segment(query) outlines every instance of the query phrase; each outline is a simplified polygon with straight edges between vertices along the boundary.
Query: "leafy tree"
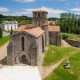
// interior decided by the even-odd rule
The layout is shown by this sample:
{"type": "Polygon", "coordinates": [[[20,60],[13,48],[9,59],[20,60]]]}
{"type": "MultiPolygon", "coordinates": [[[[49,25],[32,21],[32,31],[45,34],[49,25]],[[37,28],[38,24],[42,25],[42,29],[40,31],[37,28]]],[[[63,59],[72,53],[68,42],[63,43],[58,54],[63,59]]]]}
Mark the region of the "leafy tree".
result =
{"type": "Polygon", "coordinates": [[[10,36],[11,35],[13,34],[13,30],[11,26],[10,36]]]}
{"type": "Polygon", "coordinates": [[[59,25],[60,25],[61,29],[62,33],[63,32],[71,33],[80,34],[80,15],[78,15],[70,13],[63,13],[60,15],[60,19],[58,23],[56,24],[59,25]]]}

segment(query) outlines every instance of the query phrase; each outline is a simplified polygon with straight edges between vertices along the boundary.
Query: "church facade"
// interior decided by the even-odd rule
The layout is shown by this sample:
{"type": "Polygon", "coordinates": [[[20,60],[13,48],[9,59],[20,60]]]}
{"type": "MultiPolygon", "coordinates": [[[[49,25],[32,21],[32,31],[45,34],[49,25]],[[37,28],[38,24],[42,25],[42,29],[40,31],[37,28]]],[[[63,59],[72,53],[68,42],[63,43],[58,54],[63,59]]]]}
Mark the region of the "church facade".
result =
{"type": "Polygon", "coordinates": [[[11,37],[11,39],[7,48],[7,64],[10,65],[21,64],[19,63],[24,64],[28,64],[34,66],[38,65],[39,62],[41,58],[42,53],[45,51],[45,47],[46,47],[50,44],[56,45],[59,46],[61,45],[61,41],[60,28],[59,26],[50,26],[46,23],[48,22],[47,17],[48,12],[43,10],[35,10],[37,11],[33,11],[33,24],[23,25],[18,28],[14,31],[14,33],[11,37]]]}

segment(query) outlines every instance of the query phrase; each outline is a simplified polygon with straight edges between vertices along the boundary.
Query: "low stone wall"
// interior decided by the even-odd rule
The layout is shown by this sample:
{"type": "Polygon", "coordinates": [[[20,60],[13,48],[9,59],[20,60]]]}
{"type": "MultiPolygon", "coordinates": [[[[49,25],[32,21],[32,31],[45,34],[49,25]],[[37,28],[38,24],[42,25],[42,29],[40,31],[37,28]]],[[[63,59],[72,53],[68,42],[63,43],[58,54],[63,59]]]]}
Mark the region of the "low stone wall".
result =
{"type": "Polygon", "coordinates": [[[66,39],[65,41],[71,45],[71,46],[78,47],[80,48],[80,42],[72,40],[66,39]]]}

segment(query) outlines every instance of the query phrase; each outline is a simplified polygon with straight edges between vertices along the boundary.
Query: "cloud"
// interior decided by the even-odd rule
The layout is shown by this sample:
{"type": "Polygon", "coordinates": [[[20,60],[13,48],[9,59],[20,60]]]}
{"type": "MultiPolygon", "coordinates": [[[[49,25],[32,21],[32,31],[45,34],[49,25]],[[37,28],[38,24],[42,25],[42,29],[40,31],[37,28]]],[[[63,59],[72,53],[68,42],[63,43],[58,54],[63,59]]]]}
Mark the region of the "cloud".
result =
{"type": "Polygon", "coordinates": [[[48,12],[48,16],[50,17],[51,16],[56,17],[60,17],[58,16],[62,13],[66,13],[67,11],[62,10],[58,9],[56,9],[45,7],[40,7],[42,8],[30,9],[24,9],[25,11],[29,13],[33,11],[34,10],[40,10],[38,9],[44,10],[48,12]]]}
{"type": "MultiPolygon", "coordinates": [[[[35,10],[41,10],[39,9],[44,10],[48,12],[48,17],[60,17],[61,12],[62,13],[66,13],[67,11],[62,10],[58,9],[56,9],[45,7],[44,6],[40,8],[35,8],[23,9],[20,11],[14,12],[16,13],[10,14],[14,16],[15,15],[19,16],[24,15],[30,15],[31,16],[32,15],[32,11],[35,10]]],[[[7,13],[7,15],[8,15],[8,14],[7,13]]]]}
{"type": "Polygon", "coordinates": [[[36,0],[14,0],[16,1],[25,3],[23,2],[34,2],[36,0]]]}
{"type": "Polygon", "coordinates": [[[0,7],[0,12],[8,12],[9,10],[9,9],[4,7],[0,7]]]}
{"type": "Polygon", "coordinates": [[[76,12],[80,12],[80,8],[73,8],[69,10],[76,12]]]}

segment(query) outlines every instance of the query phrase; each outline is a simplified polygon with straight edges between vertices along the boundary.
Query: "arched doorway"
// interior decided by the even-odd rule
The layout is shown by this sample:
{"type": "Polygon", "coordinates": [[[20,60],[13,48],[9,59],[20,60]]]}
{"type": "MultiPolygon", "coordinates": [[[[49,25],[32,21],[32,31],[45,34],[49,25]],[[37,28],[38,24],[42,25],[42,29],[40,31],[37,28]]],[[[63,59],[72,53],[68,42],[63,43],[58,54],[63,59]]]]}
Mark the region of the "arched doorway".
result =
{"type": "Polygon", "coordinates": [[[22,55],[21,60],[22,63],[24,64],[28,64],[27,56],[26,55],[22,55]]]}
{"type": "Polygon", "coordinates": [[[44,52],[44,39],[42,35],[42,52],[44,52]]]}
{"type": "Polygon", "coordinates": [[[29,55],[27,54],[29,53],[22,52],[16,56],[16,64],[23,64],[30,65],[31,63],[31,59],[29,55]]]}

